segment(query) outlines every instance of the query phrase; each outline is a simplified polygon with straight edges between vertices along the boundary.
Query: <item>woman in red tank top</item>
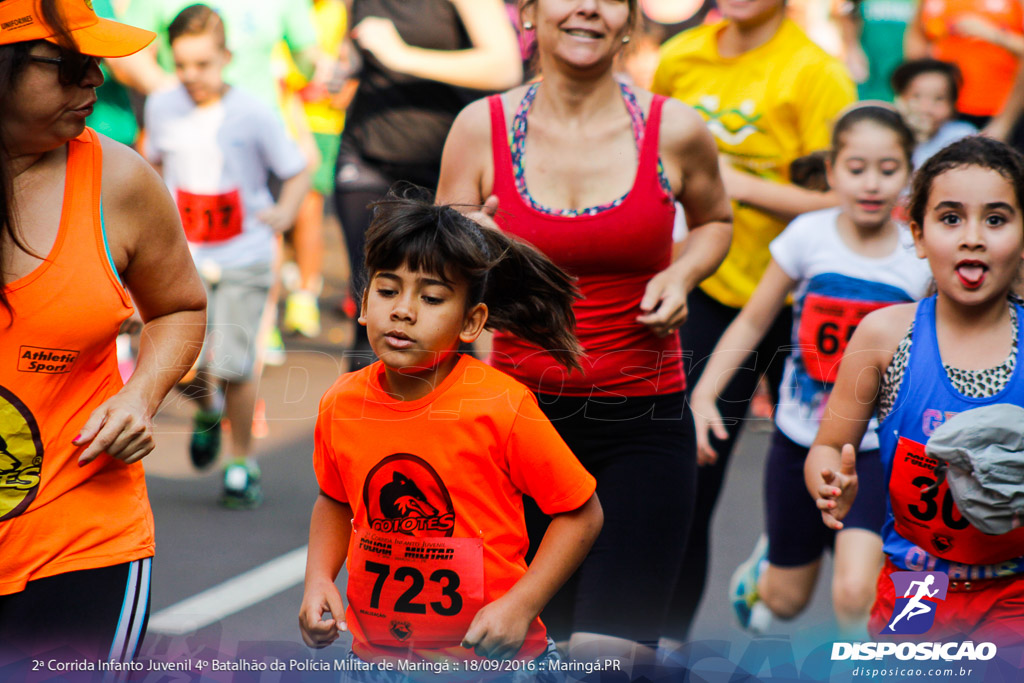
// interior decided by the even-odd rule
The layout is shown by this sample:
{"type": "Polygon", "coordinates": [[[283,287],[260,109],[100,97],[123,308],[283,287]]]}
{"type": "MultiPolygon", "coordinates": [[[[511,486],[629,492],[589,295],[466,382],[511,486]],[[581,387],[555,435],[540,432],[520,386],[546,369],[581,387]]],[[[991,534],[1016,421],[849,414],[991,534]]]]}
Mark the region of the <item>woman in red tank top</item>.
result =
{"type": "Polygon", "coordinates": [[[155,34],[97,18],[89,3],[69,0],[5,0],[0,7],[0,135],[0,493],[0,667],[9,679],[27,679],[32,657],[60,647],[60,660],[127,661],[134,657],[145,631],[154,528],[140,460],[154,449],[152,419],[163,398],[192,363],[201,344],[205,325],[205,296],[188,251],[174,205],[156,173],[133,151],[84,127],[103,77],[96,56],[123,56],[142,49],[155,34]],[[114,341],[122,322],[133,313],[133,301],[144,322],[137,370],[123,387],[117,367],[114,341]]]}
{"type": "MultiPolygon", "coordinates": [[[[583,298],[576,304],[577,334],[586,351],[583,373],[565,373],[527,343],[507,335],[496,335],[491,363],[534,389],[546,414],[596,480],[606,516],[606,526],[583,566],[541,616],[556,640],[573,636],[570,647],[582,646],[597,635],[656,645],[686,541],[696,472],[692,424],[683,393],[685,387],[677,329],[686,318],[686,294],[716,269],[729,249],[732,215],[719,177],[716,147],[700,116],[686,105],[625,86],[615,79],[614,60],[629,38],[637,13],[636,1],[614,3],[573,0],[524,0],[519,5],[525,29],[535,31],[543,81],[471,104],[457,118],[444,149],[438,201],[486,206],[499,228],[532,243],[577,279],[583,298]],[[672,230],[677,198],[685,209],[690,232],[673,260],[672,230]]],[[[539,539],[545,521],[527,513],[531,539],[539,539]]]]}

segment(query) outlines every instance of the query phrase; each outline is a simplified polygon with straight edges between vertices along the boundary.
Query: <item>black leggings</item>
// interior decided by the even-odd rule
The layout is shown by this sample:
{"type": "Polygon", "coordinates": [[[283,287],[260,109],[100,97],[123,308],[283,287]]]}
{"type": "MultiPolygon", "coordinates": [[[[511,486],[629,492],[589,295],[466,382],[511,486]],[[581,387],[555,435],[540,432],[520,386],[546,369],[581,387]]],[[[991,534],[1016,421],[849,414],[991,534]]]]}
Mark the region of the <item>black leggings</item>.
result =
{"type": "MultiPolygon", "coordinates": [[[[590,632],[620,637],[651,645],[660,637],[667,610],[667,596],[676,582],[690,525],[696,481],[694,426],[682,392],[674,394],[620,399],[616,404],[583,397],[537,396],[542,408],[571,449],[597,481],[597,494],[604,511],[604,527],[590,552],[578,570],[541,613],[551,638],[564,641],[574,632],[590,632]]],[[[550,521],[529,499],[526,518],[531,544],[530,561],[550,521]]]]}
{"type": "MultiPolygon", "coordinates": [[[[439,161],[435,164],[394,164],[368,159],[349,149],[343,148],[339,154],[336,168],[334,201],[343,232],[350,264],[350,294],[358,302],[367,283],[364,265],[365,236],[373,216],[369,205],[383,198],[395,182],[406,181],[435,192],[440,174],[439,161]]],[[[361,366],[373,361],[364,326],[356,324],[352,361],[354,365],[361,366]]]]}
{"type": "Polygon", "coordinates": [[[30,581],[22,592],[0,596],[0,666],[49,653],[64,661],[85,657],[92,660],[127,662],[136,656],[146,632],[149,615],[151,557],[105,568],[75,571],[30,581]]]}
{"type": "MultiPolygon", "coordinates": [[[[789,352],[792,318],[791,308],[786,307],[779,315],[761,343],[719,397],[717,406],[726,424],[729,436],[722,442],[709,434],[711,444],[719,456],[715,464],[700,467],[698,471],[696,502],[688,545],[678,583],[672,597],[669,619],[665,635],[678,641],[686,641],[705,587],[709,553],[709,535],[712,515],[723,485],[729,459],[760,378],[764,375],[776,397],[781,383],[784,361],[789,352]]],[[[686,369],[688,392],[696,385],[709,357],[722,334],[740,310],[725,306],[697,289],[688,298],[689,318],[680,331],[686,369]]]]}

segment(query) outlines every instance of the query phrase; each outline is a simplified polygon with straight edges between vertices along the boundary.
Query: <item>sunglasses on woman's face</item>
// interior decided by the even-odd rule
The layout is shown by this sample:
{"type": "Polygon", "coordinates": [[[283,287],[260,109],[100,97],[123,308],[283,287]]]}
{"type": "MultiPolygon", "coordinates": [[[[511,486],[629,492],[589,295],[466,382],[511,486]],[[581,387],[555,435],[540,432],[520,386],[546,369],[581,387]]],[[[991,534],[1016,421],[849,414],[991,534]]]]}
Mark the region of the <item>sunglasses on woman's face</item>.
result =
{"type": "Polygon", "coordinates": [[[89,69],[94,63],[98,64],[98,58],[72,51],[61,49],[59,56],[55,57],[49,57],[37,55],[29,55],[30,61],[58,65],[58,81],[65,86],[80,84],[85,78],[89,69]]]}

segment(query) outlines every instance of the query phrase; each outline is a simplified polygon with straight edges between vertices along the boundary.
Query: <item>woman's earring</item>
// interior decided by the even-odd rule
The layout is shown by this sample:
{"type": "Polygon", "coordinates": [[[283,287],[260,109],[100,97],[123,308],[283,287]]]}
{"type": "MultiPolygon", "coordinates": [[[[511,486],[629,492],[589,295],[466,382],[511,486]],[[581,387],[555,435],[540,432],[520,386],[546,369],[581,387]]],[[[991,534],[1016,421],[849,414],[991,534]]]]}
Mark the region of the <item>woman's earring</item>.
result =
{"type": "Polygon", "coordinates": [[[628,44],[630,41],[630,36],[627,34],[622,37],[621,42],[624,44],[628,44]]]}
{"type": "Polygon", "coordinates": [[[522,25],[523,30],[529,31],[534,29],[534,25],[532,22],[528,21],[524,21],[522,25]]]}

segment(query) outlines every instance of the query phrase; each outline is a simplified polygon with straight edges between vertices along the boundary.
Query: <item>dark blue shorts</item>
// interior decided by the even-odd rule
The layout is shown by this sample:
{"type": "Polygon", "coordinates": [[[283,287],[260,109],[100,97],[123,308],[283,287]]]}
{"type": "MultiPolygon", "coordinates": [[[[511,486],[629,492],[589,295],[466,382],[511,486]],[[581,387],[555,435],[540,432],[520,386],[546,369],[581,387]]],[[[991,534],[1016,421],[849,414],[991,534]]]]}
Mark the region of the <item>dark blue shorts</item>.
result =
{"type": "MultiPolygon", "coordinates": [[[[0,596],[0,680],[36,679],[28,672],[34,660],[54,656],[63,662],[75,659],[127,662],[135,658],[146,632],[149,616],[150,582],[152,557],[107,567],[72,571],[29,581],[21,592],[0,596]]],[[[99,680],[102,676],[98,674],[55,678],[61,680],[99,680]]],[[[39,679],[54,680],[42,674],[39,679]]]]}
{"type": "MultiPolygon", "coordinates": [[[[782,567],[796,567],[816,561],[834,542],[835,532],[825,526],[815,502],[808,493],[804,478],[804,463],[809,449],[794,442],[776,429],[773,435],[765,472],[764,489],[768,542],[768,559],[771,564],[782,567]]],[[[843,521],[845,528],[860,528],[879,534],[885,518],[887,487],[884,477],[884,470],[878,450],[857,452],[858,493],[853,506],[843,521]]]]}

